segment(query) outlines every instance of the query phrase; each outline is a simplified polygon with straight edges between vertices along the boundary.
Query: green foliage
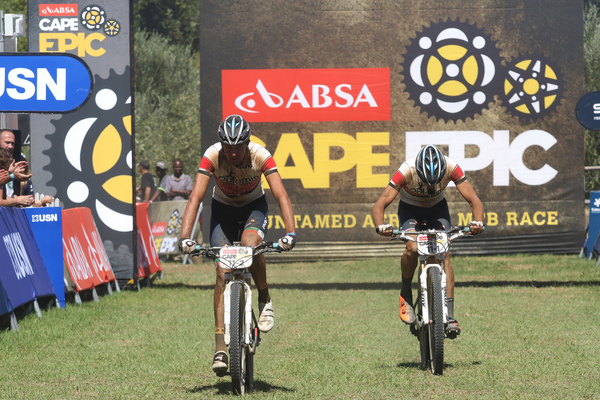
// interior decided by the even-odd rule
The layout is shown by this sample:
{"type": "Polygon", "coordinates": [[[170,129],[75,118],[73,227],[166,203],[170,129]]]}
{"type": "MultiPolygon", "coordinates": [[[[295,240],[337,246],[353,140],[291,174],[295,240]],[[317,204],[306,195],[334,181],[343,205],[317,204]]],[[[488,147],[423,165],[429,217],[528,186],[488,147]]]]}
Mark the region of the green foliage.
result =
{"type": "MultiPolygon", "coordinates": [[[[165,161],[170,167],[174,158],[181,158],[184,163],[184,172],[194,178],[201,155],[200,151],[199,88],[199,69],[190,46],[169,44],[167,39],[157,34],[151,34],[144,32],[136,32],[134,37],[135,45],[135,120],[136,142],[136,160],[148,159],[153,164],[159,161],[165,161]]],[[[171,166],[168,173],[173,172],[171,166]]]]}
{"type": "Polygon", "coordinates": [[[171,44],[187,46],[192,46],[195,50],[199,49],[199,17],[200,13],[198,0],[172,0],[168,1],[160,0],[134,0],[134,26],[137,31],[155,32],[168,39],[171,44]]]}
{"type": "MultiPolygon", "coordinates": [[[[4,11],[5,14],[24,14],[26,22],[27,25],[27,0],[2,0],[0,6],[0,10],[4,11]]],[[[27,35],[23,37],[18,37],[17,40],[18,52],[28,52],[28,40],[27,35]]]]}
{"type": "MultiPolygon", "coordinates": [[[[585,92],[600,91],[600,16],[598,12],[598,8],[594,5],[588,5],[585,10],[584,19],[584,63],[585,85],[585,92]]],[[[585,165],[590,166],[600,166],[600,132],[586,130],[585,135],[585,165]]],[[[600,190],[600,171],[586,171],[585,184],[586,196],[589,197],[590,190],[600,190]]]]}

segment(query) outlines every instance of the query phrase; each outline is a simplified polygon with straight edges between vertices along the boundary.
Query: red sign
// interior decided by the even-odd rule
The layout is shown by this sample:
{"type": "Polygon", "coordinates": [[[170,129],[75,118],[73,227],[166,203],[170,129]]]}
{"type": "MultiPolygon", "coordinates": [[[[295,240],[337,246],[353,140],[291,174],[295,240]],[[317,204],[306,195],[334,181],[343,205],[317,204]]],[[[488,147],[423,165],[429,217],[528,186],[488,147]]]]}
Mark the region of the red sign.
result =
{"type": "Polygon", "coordinates": [[[222,81],[223,119],[232,114],[242,115],[248,122],[289,122],[312,121],[351,121],[390,120],[390,68],[337,68],[330,69],[222,70],[222,81]]]}
{"type": "Polygon", "coordinates": [[[152,224],[152,226],[151,231],[154,236],[163,236],[166,230],[167,222],[156,222],[152,224]]]}
{"type": "Polygon", "coordinates": [[[39,4],[39,16],[54,17],[78,16],[78,4],[39,4]]]}

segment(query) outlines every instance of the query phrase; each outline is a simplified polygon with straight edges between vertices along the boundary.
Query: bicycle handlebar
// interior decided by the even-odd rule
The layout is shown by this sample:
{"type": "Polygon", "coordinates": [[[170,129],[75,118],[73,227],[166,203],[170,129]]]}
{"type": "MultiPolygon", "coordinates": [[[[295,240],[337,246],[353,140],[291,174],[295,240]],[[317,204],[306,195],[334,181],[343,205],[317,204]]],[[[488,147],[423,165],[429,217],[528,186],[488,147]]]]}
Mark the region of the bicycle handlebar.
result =
{"type": "MultiPolygon", "coordinates": [[[[253,250],[253,256],[255,256],[267,252],[282,252],[283,250],[279,247],[278,243],[274,243],[270,241],[266,241],[254,246],[250,246],[253,250]]],[[[229,246],[206,247],[202,247],[198,244],[195,249],[189,254],[192,256],[204,256],[212,258],[216,258],[219,254],[219,251],[223,248],[229,246]]]]}
{"type": "MultiPolygon", "coordinates": [[[[403,230],[399,230],[395,229],[392,231],[393,235],[391,240],[401,240],[405,242],[410,241],[417,241],[412,235],[425,234],[444,233],[448,233],[450,241],[462,236],[474,237],[468,233],[470,232],[470,226],[456,226],[448,230],[441,230],[429,229],[421,231],[414,231],[408,232],[403,230]]],[[[485,230],[485,226],[483,226],[483,230],[485,230]]]]}

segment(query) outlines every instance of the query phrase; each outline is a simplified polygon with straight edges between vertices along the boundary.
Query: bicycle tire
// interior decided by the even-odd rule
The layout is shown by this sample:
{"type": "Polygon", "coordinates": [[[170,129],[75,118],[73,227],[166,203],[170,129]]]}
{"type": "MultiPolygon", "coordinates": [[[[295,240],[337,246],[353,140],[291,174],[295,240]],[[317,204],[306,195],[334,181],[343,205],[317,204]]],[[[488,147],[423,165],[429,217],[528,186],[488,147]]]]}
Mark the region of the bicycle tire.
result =
{"type": "MultiPolygon", "coordinates": [[[[419,341],[420,347],[421,362],[420,366],[422,370],[427,370],[430,366],[430,349],[429,336],[428,329],[429,325],[415,325],[417,330],[417,337],[419,341]]],[[[417,301],[418,307],[418,320],[421,321],[423,320],[423,314],[420,289],[417,301]]]]}
{"type": "Polygon", "coordinates": [[[428,287],[429,307],[431,319],[428,329],[429,333],[431,368],[432,373],[436,375],[443,375],[444,344],[445,337],[443,319],[443,301],[441,283],[441,274],[437,268],[431,268],[428,273],[428,287]]]}
{"type": "Polygon", "coordinates": [[[230,362],[230,373],[232,381],[234,394],[244,394],[246,390],[246,364],[247,348],[244,343],[244,329],[245,297],[244,288],[241,282],[234,282],[231,284],[230,311],[230,342],[229,346],[230,362]]]}

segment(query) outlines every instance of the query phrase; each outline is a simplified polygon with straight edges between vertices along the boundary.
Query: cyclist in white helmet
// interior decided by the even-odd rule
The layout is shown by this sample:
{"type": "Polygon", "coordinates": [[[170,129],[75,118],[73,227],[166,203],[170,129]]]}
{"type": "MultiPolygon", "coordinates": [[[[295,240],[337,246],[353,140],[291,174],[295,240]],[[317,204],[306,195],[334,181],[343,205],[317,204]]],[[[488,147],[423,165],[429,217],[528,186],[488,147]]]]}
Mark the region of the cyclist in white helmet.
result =
{"type": "MultiPolygon", "coordinates": [[[[480,234],[483,230],[484,207],[458,164],[441,153],[439,149],[432,145],[427,145],[420,150],[417,156],[406,161],[401,165],[380,197],[375,204],[372,213],[377,233],[384,236],[392,236],[393,226],[384,223],[384,210],[396,197],[400,191],[401,197],[398,209],[399,222],[402,230],[413,231],[421,229],[421,225],[426,223],[428,229],[451,229],[451,223],[448,205],[444,196],[444,190],[451,181],[455,183],[456,187],[470,206],[474,220],[469,225],[472,234],[480,234]]],[[[410,325],[414,323],[416,318],[413,306],[411,284],[418,261],[416,242],[408,242],[401,260],[402,284],[400,296],[400,316],[402,321],[410,325]]],[[[453,339],[462,332],[454,316],[454,275],[448,253],[445,259],[445,271],[447,276],[448,324],[445,329],[447,337],[453,339]]]]}
{"type": "MultiPolygon", "coordinates": [[[[189,254],[196,246],[196,242],[189,240],[199,205],[202,201],[207,189],[211,176],[215,177],[215,185],[212,196],[210,228],[210,243],[212,247],[230,245],[240,240],[243,246],[254,246],[263,241],[267,232],[268,218],[268,207],[260,177],[264,175],[274,196],[278,203],[285,226],[286,235],[278,240],[279,247],[285,250],[292,250],[296,244],[295,224],[292,206],[272,156],[263,146],[250,141],[251,130],[249,124],[240,115],[230,115],[219,125],[218,132],[219,142],[208,148],[201,161],[193,189],[184,214],[179,248],[182,253],[189,254]]],[[[217,277],[214,295],[215,329],[215,350],[212,369],[217,373],[227,372],[228,360],[224,338],[223,302],[224,274],[223,268],[216,268],[217,277]]],[[[272,302],[268,290],[265,259],[262,254],[256,256],[250,271],[258,290],[259,312],[258,328],[263,332],[269,332],[274,326],[274,314],[272,302]]]]}

